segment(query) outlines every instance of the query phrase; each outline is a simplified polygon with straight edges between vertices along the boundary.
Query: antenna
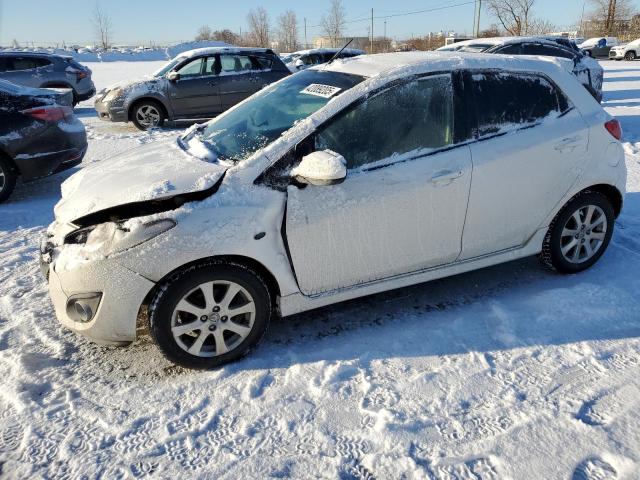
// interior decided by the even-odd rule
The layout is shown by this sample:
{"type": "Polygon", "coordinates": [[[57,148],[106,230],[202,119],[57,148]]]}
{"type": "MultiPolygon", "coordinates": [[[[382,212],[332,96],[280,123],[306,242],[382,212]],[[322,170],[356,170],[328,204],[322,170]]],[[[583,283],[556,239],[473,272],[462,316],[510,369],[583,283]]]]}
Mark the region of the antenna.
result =
{"type": "Polygon", "coordinates": [[[343,51],[352,43],[354,39],[352,38],[332,57],[326,64],[328,64],[327,65],[333,62],[340,54],[343,51]]]}

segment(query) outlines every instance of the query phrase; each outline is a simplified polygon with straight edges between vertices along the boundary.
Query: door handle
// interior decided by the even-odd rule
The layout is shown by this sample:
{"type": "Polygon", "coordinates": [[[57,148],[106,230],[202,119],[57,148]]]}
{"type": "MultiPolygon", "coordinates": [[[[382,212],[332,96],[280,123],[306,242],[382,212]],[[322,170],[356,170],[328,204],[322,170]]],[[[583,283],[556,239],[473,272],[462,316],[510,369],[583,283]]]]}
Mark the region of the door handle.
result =
{"type": "Polygon", "coordinates": [[[578,136],[565,138],[558,142],[554,147],[556,151],[563,152],[567,150],[573,150],[579,146],[582,139],[580,136],[578,136]]]}
{"type": "Polygon", "coordinates": [[[464,174],[462,170],[455,171],[451,171],[447,170],[448,171],[441,171],[434,174],[431,178],[431,182],[436,185],[440,185],[449,184],[464,174]]]}

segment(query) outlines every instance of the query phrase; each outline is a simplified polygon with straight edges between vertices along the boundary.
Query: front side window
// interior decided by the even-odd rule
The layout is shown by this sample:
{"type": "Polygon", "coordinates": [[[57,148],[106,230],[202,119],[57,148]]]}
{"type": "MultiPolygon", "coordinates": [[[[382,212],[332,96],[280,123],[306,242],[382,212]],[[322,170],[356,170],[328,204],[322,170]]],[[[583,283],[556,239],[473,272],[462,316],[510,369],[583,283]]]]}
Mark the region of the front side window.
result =
{"type": "Polygon", "coordinates": [[[251,71],[253,68],[253,64],[249,56],[243,55],[220,55],[221,69],[221,74],[224,75],[239,73],[245,73],[251,71]]]}
{"type": "Polygon", "coordinates": [[[453,112],[453,89],[451,75],[440,75],[417,79],[389,88],[367,99],[338,117],[316,135],[316,150],[328,149],[337,152],[345,157],[349,169],[358,168],[378,161],[395,157],[405,158],[409,155],[420,155],[452,144],[454,123],[453,112]]]}
{"type": "Polygon", "coordinates": [[[479,137],[502,133],[542,122],[544,119],[562,114],[569,108],[567,99],[554,85],[542,76],[531,74],[493,72],[475,74],[471,76],[478,120],[478,133],[479,137]]]}
{"type": "Polygon", "coordinates": [[[522,53],[522,45],[520,44],[508,44],[496,50],[491,53],[495,53],[507,55],[521,55],[522,53]]]}
{"type": "Polygon", "coordinates": [[[201,76],[202,72],[203,58],[199,58],[189,62],[183,66],[178,69],[177,72],[180,76],[181,79],[188,78],[192,78],[196,77],[201,76]]]}

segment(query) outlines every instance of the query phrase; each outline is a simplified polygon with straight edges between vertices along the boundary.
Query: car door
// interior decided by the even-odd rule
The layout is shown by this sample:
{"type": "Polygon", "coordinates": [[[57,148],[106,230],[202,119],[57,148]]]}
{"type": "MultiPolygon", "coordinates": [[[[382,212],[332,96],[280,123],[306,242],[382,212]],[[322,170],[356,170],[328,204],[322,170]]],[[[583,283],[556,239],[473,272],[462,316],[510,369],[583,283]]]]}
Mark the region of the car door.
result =
{"type": "Polygon", "coordinates": [[[582,159],[588,144],[588,129],[580,114],[558,88],[546,77],[533,73],[475,72],[467,76],[467,90],[473,94],[468,101],[476,106],[477,128],[477,140],[471,144],[473,163],[473,177],[460,259],[467,259],[522,246],[543,224],[545,219],[576,180],[580,172],[582,159]]]}
{"type": "Polygon", "coordinates": [[[225,111],[248,97],[263,87],[258,68],[254,63],[249,55],[241,54],[222,54],[219,56],[220,62],[219,87],[222,107],[225,111]]]}
{"type": "Polygon", "coordinates": [[[457,140],[460,134],[454,131],[453,78],[447,74],[414,79],[382,89],[340,114],[320,129],[314,138],[315,150],[331,150],[345,156],[349,173],[342,184],[327,186],[289,186],[286,216],[286,235],[289,251],[300,289],[305,295],[313,295],[421,270],[453,262],[459,256],[471,177],[470,148],[457,140]]]}
{"type": "Polygon", "coordinates": [[[171,71],[179,74],[179,78],[173,81],[167,80],[168,84],[167,89],[169,98],[175,117],[210,117],[222,112],[219,90],[219,79],[216,73],[217,66],[215,55],[188,60],[171,71]]]}

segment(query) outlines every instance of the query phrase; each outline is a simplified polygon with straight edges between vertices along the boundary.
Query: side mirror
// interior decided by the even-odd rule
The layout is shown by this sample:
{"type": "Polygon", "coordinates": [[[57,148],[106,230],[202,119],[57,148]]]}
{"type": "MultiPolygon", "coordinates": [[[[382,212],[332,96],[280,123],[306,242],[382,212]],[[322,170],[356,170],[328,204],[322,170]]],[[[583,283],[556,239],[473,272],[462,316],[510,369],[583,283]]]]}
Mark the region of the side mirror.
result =
{"type": "Polygon", "coordinates": [[[294,65],[296,68],[297,69],[302,69],[300,68],[304,67],[304,62],[300,59],[299,59],[295,61],[294,65]]]}
{"type": "Polygon", "coordinates": [[[299,165],[294,168],[291,172],[291,177],[300,183],[321,186],[338,184],[344,181],[347,174],[346,161],[343,156],[335,152],[328,150],[322,151],[315,151],[303,157],[299,165]]]}
{"type": "Polygon", "coordinates": [[[177,82],[180,78],[180,74],[174,71],[172,71],[167,74],[167,79],[172,82],[177,82]]]}

